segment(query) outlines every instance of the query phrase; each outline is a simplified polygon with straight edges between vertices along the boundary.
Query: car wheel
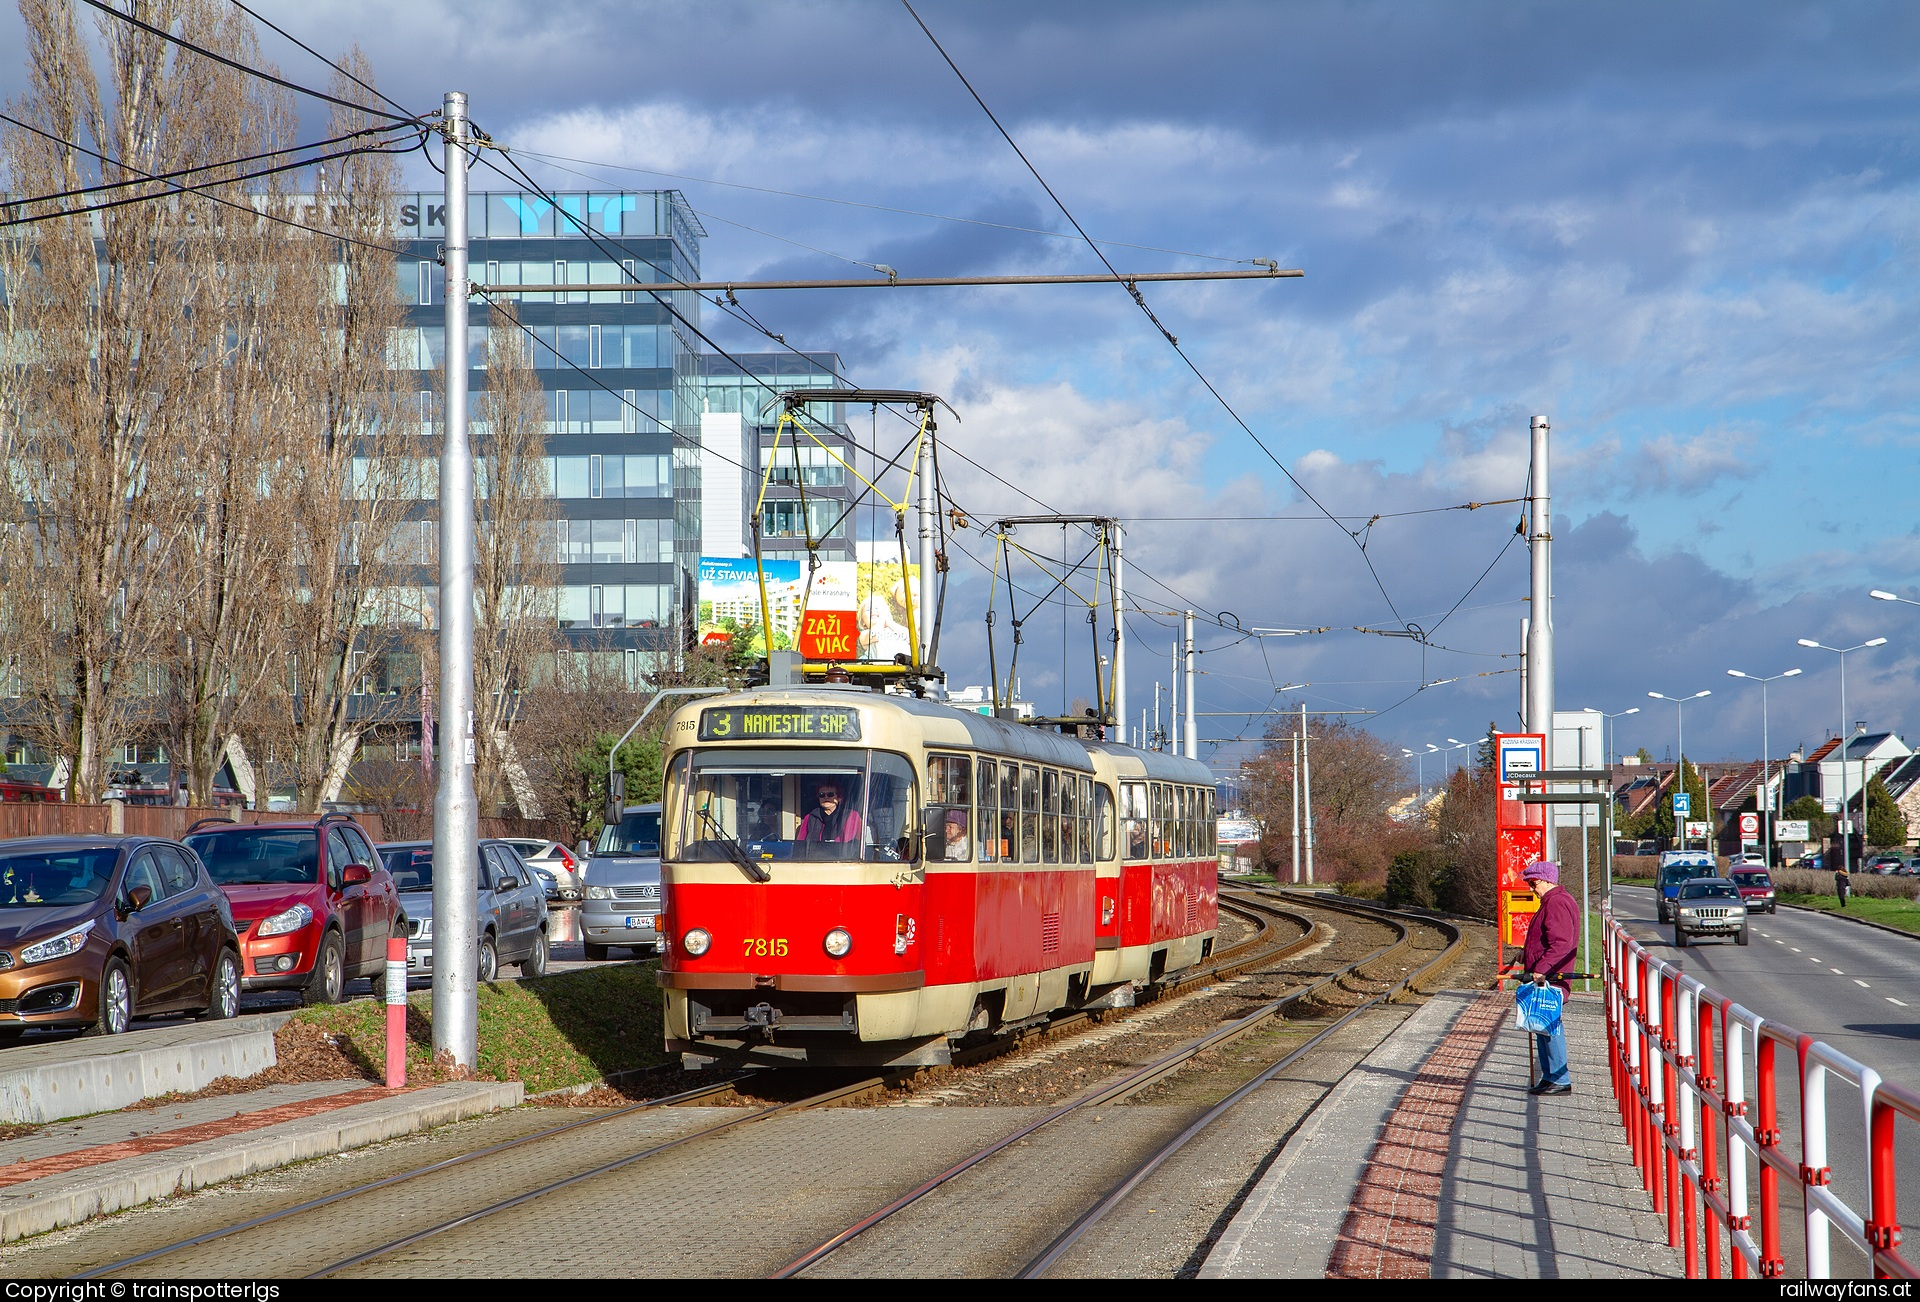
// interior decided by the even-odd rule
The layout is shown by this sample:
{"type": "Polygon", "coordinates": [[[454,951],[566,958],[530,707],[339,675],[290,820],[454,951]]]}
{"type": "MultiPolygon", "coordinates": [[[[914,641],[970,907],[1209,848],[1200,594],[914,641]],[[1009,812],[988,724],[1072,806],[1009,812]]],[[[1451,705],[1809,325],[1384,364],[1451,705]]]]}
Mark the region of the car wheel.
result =
{"type": "Polygon", "coordinates": [[[304,1002],[310,1005],[321,1004],[339,1004],[343,998],[345,981],[343,944],[338,934],[330,931],[324,937],[312,977],[303,992],[304,1002]]]}
{"type": "Polygon", "coordinates": [[[520,973],[523,978],[537,978],[546,975],[549,961],[549,941],[546,933],[542,932],[537,935],[533,948],[520,965],[520,973]]]}
{"type": "Polygon", "coordinates": [[[604,961],[610,958],[610,946],[586,943],[583,946],[585,959],[592,961],[604,961]]]}
{"type": "Polygon", "coordinates": [[[209,1003],[201,1015],[210,1019],[226,1020],[236,1017],[239,1011],[241,982],[238,960],[231,950],[223,950],[210,977],[209,1003]]]}
{"type": "Polygon", "coordinates": [[[1674,931],[1674,943],[1677,948],[1684,948],[1688,947],[1690,943],[1690,939],[1687,933],[1676,924],[1674,931]]]}
{"type": "Polygon", "coordinates": [[[1736,944],[1740,946],[1747,946],[1749,943],[1749,933],[1747,928],[1743,927],[1738,932],[1736,938],[1736,944]]]}
{"type": "Polygon", "coordinates": [[[482,938],[479,951],[478,981],[483,984],[495,981],[498,974],[498,957],[497,948],[493,937],[489,935],[482,938]]]}
{"type": "Polygon", "coordinates": [[[133,1014],[133,1000],[130,973],[126,964],[118,958],[110,958],[106,964],[102,975],[98,999],[98,1009],[93,1029],[97,1034],[108,1035],[123,1033],[129,1029],[133,1014]]]}

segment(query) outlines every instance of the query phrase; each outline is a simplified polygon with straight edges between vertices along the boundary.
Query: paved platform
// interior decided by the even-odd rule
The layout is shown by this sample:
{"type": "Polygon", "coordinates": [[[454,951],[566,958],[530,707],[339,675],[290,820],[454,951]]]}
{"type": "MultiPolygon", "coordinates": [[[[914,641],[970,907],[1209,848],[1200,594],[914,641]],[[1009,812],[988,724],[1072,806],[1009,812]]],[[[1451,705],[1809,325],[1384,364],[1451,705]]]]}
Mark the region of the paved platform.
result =
{"type": "Polygon", "coordinates": [[[1677,1278],[1683,1274],[1678,1253],[1665,1246],[1665,1226],[1642,1191],[1622,1136],[1605,1069],[1604,1029],[1597,1000],[1575,999],[1567,1025],[1576,1093],[1539,1099],[1527,1094],[1529,1037],[1513,1029],[1510,995],[1457,991],[1439,993],[1327,1096],[1293,1135],[1244,1204],[1199,1273],[1212,1278],[1677,1278]]]}
{"type": "Polygon", "coordinates": [[[521,1103],[521,1083],[464,1082],[393,1091],[358,1080],[269,1087],[241,1094],[106,1114],[52,1127],[6,1142],[0,1167],[0,1243],[10,1241],[246,1175],[378,1142],[521,1103]]]}
{"type": "Polygon", "coordinates": [[[172,1093],[190,1093],[223,1076],[248,1077],[277,1064],[273,1034],[292,1014],[279,1012],[224,1021],[187,1021],[105,1037],[91,1036],[44,1042],[26,1042],[0,1050],[0,1123],[41,1123],[119,1109],[140,1101],[172,1093]]]}

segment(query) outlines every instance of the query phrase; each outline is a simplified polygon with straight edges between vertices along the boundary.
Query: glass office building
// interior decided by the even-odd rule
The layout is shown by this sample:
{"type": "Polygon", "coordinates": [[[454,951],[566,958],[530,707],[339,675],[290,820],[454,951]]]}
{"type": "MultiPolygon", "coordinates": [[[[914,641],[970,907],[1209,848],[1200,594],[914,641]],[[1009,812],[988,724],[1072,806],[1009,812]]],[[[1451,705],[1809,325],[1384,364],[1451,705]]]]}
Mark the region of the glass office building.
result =
{"type": "Polygon", "coordinates": [[[695,359],[705,457],[706,516],[703,548],[708,555],[741,557],[751,553],[750,523],[755,502],[760,504],[763,557],[804,560],[810,537],[821,561],[853,560],[857,521],[848,505],[859,495],[861,483],[847,468],[864,465],[854,447],[843,404],[814,404],[802,409],[801,415],[811,435],[779,430],[782,391],[840,388],[844,365],[835,353],[760,352],[725,355],[704,352],[695,359]]]}
{"type": "MultiPolygon", "coordinates": [[[[548,414],[549,487],[559,506],[554,559],[562,565],[560,619],[572,640],[627,650],[641,672],[671,644],[680,611],[693,599],[700,533],[700,401],[698,349],[699,296],[683,291],[656,295],[621,284],[698,280],[704,228],[678,191],[637,192],[475,193],[469,196],[470,276],[475,282],[505,287],[525,327],[548,414]],[[515,293],[517,285],[569,286],[562,292],[515,293]]],[[[444,273],[438,261],[445,233],[444,202],[436,193],[400,196],[400,234],[408,255],[397,269],[410,324],[395,347],[395,367],[413,370],[423,425],[435,419],[435,373],[444,365],[444,273]]],[[[482,364],[491,310],[476,296],[471,309],[469,357],[482,364]]],[[[485,387],[484,369],[470,376],[475,392],[485,387]]]]}

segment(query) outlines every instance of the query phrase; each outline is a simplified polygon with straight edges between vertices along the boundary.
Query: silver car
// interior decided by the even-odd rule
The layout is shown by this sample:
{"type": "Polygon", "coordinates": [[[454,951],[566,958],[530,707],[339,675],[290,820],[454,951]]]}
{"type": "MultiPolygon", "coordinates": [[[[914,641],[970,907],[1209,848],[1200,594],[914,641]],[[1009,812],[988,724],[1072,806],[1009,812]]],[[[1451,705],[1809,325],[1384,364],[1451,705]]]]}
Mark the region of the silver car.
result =
{"type": "Polygon", "coordinates": [[[627,806],[620,823],[603,829],[593,857],[582,865],[584,893],[580,925],[585,955],[590,960],[607,960],[610,947],[624,947],[648,953],[657,952],[659,915],[663,901],[659,852],[660,804],[627,806]]]}
{"type": "MultiPolygon", "coordinates": [[[[539,977],[547,972],[550,950],[549,915],[544,889],[511,845],[501,841],[480,841],[478,979],[483,982],[496,980],[500,966],[517,964],[523,977],[539,977]]],[[[430,978],[433,971],[433,847],[431,842],[386,843],[377,848],[392,876],[408,922],[408,978],[430,978]]]]}
{"type": "Polygon", "coordinates": [[[502,838],[505,844],[513,846],[525,862],[534,868],[544,870],[551,874],[558,888],[560,899],[579,899],[581,895],[580,865],[574,853],[557,841],[538,838],[502,838]]]}

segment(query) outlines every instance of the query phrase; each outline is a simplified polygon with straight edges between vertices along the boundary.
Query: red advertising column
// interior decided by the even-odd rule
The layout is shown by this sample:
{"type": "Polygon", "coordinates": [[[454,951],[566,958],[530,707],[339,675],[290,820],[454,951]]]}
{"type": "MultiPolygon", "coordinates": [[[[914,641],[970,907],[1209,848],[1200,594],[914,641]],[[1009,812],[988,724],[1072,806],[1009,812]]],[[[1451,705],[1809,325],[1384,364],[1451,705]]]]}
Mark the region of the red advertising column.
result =
{"type": "Polygon", "coordinates": [[[1546,768],[1546,738],[1540,733],[1516,733],[1494,735],[1497,784],[1496,836],[1497,840],[1496,892],[1499,941],[1497,974],[1506,970],[1510,946],[1516,952],[1524,946],[1531,921],[1539,906],[1539,897],[1521,875],[1528,864],[1540,858],[1544,850],[1546,821],[1551,806],[1523,802],[1518,798],[1530,785],[1538,789],[1540,782],[1534,775],[1546,768]]]}

